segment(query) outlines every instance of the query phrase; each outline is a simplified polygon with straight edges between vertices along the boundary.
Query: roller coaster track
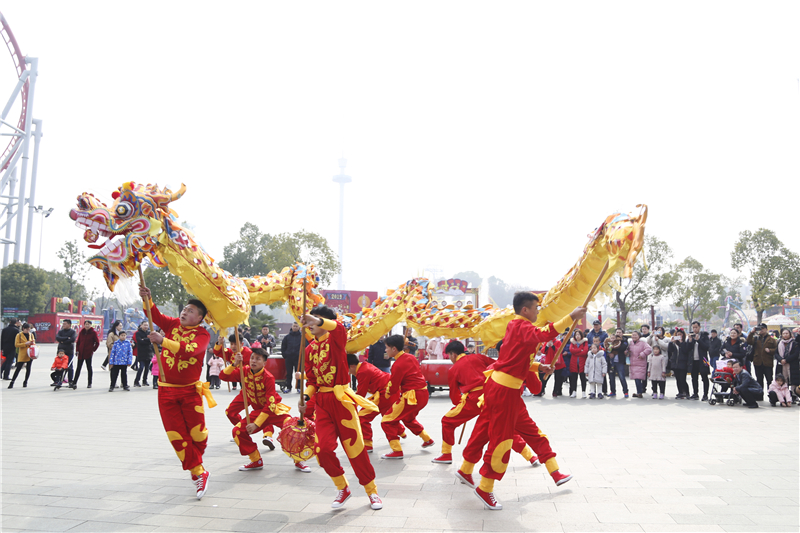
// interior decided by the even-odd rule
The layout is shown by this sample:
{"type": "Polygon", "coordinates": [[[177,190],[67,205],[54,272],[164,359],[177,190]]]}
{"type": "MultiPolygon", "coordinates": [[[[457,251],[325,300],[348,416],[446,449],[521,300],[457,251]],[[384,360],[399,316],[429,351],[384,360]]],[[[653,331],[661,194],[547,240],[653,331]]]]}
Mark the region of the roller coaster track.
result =
{"type": "Polygon", "coordinates": [[[18,89],[21,99],[21,113],[16,128],[4,121],[18,90],[16,89],[0,118],[4,125],[11,127],[15,130],[16,135],[11,134],[11,140],[0,157],[0,172],[6,170],[11,163],[12,159],[18,150],[24,137],[27,117],[29,89],[30,85],[29,77],[30,73],[26,66],[25,59],[4,16],[0,12],[0,33],[12,57],[18,78],[23,86],[18,89]]]}

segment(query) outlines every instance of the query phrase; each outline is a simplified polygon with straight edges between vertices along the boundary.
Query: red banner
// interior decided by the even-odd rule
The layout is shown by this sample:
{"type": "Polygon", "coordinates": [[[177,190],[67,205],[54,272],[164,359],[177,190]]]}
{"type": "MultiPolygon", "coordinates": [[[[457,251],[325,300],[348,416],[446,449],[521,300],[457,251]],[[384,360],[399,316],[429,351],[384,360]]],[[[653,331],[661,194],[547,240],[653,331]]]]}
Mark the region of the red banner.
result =
{"type": "Polygon", "coordinates": [[[325,305],[337,311],[337,313],[357,313],[361,312],[362,308],[368,307],[378,298],[378,293],[373,291],[327,290],[320,291],[325,299],[325,305]]]}

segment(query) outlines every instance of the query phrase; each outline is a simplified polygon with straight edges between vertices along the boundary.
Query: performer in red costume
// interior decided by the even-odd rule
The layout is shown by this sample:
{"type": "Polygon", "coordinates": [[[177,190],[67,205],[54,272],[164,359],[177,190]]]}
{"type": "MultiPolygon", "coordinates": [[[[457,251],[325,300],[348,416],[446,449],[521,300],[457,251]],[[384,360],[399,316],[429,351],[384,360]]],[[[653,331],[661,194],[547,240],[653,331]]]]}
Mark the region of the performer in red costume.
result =
{"type": "Polygon", "coordinates": [[[557,485],[562,484],[572,478],[559,473],[554,452],[551,458],[540,452],[542,434],[529,415],[521,395],[521,387],[529,372],[538,345],[554,338],[568,327],[572,320],[578,320],[585,315],[586,309],[581,307],[575,309],[572,313],[555,324],[549,323],[541,329],[533,325],[538,316],[538,297],[531,292],[520,292],[514,295],[513,305],[516,316],[509,323],[498,358],[484,388],[485,405],[476,425],[488,421],[489,445],[484,455],[484,462],[480,472],[483,478],[474,491],[488,509],[501,510],[502,506],[496,499],[493,493],[494,481],[502,478],[506,470],[515,432],[519,434],[540,456],[557,485]]]}
{"type": "MultiPolygon", "coordinates": [[[[256,348],[251,351],[250,363],[244,365],[244,386],[248,403],[253,409],[250,414],[251,420],[249,424],[244,420],[240,420],[234,427],[232,432],[234,440],[239,448],[242,455],[249,457],[250,463],[243,465],[238,469],[242,471],[259,470],[263,468],[263,461],[256,445],[249,435],[273,426],[281,427],[290,418],[289,407],[281,403],[282,397],[275,391],[275,380],[273,375],[264,368],[267,359],[270,355],[262,348],[256,348]]],[[[242,367],[243,355],[237,353],[234,357],[234,365],[226,367],[220,375],[221,380],[232,382],[239,382],[241,378],[240,368],[242,367]]],[[[294,466],[302,472],[307,473],[312,470],[302,462],[297,461],[294,466]]]]}
{"type": "MultiPolygon", "coordinates": [[[[360,484],[364,486],[372,509],[382,509],[382,502],[377,493],[374,470],[368,456],[361,430],[361,425],[356,408],[357,404],[369,410],[378,410],[376,405],[351,391],[346,350],[347,334],[344,326],[338,322],[336,312],[325,306],[318,306],[302,318],[302,322],[314,337],[306,351],[308,365],[305,371],[307,378],[306,398],[315,400],[316,450],[318,461],[327,474],[331,477],[339,491],[332,504],[332,508],[340,508],[351,495],[350,488],[336,454],[337,439],[341,442],[360,484]]],[[[301,416],[305,416],[305,405],[299,405],[301,416]]]]}
{"type": "Polygon", "coordinates": [[[399,441],[401,437],[403,424],[416,435],[420,436],[423,440],[422,448],[426,448],[434,445],[434,441],[427,433],[421,423],[416,420],[416,415],[428,404],[429,396],[426,382],[421,372],[417,359],[412,355],[403,351],[405,339],[402,335],[393,335],[385,338],[386,354],[396,359],[391,369],[391,379],[383,396],[388,399],[395,395],[396,399],[393,403],[389,412],[382,417],[382,427],[390,443],[392,452],[382,455],[382,459],[402,459],[404,455],[399,441]]]}
{"type": "MultiPolygon", "coordinates": [[[[237,395],[230,403],[225,412],[226,416],[234,426],[240,423],[242,420],[241,414],[244,410],[244,400],[241,390],[237,395]]],[[[222,358],[226,363],[233,364],[235,355],[231,348],[224,348],[224,338],[219,336],[213,350],[214,354],[222,358]]],[[[263,426],[263,435],[262,443],[272,451],[275,447],[273,438],[274,428],[270,423],[263,426]]],[[[241,346],[241,355],[245,366],[249,365],[252,352],[249,347],[241,346]]],[[[230,346],[236,347],[236,335],[232,333],[229,337],[230,346]]],[[[229,380],[235,384],[239,382],[237,379],[229,380]]]]}
{"type": "MultiPolygon", "coordinates": [[[[447,344],[445,352],[453,364],[448,373],[449,395],[455,406],[442,417],[442,455],[432,460],[433,463],[444,464],[452,464],[452,447],[455,443],[455,429],[481,414],[482,406],[481,398],[486,380],[485,371],[496,361],[480,353],[467,354],[461,341],[454,340],[447,344]]],[[[520,454],[534,466],[541,464],[531,449],[520,436],[515,434],[512,449],[520,454]]],[[[486,441],[476,445],[476,450],[479,457],[488,439],[486,434],[486,441]]],[[[470,475],[466,482],[474,488],[470,475]]],[[[469,453],[465,448],[464,457],[469,453]]],[[[471,437],[469,443],[474,443],[471,437]]]]}
{"type": "MultiPolygon", "coordinates": [[[[362,432],[368,453],[373,453],[373,433],[371,423],[378,414],[385,415],[390,411],[392,405],[396,399],[395,397],[389,398],[385,397],[386,388],[391,378],[390,374],[382,371],[368,362],[359,362],[356,354],[347,354],[350,374],[357,378],[357,389],[356,394],[370,400],[378,407],[380,411],[373,411],[365,409],[359,410],[362,432]]],[[[401,437],[405,436],[403,426],[401,437]]]]}
{"type": "Polygon", "coordinates": [[[207,331],[200,325],[204,319],[207,311],[203,303],[195,299],[190,299],[177,318],[163,316],[152,301],[150,289],[140,285],[140,295],[145,305],[150,304],[153,322],[161,328],[163,334],[153,331],[148,336],[151,342],[162,346],[160,355],[163,374],[159,374],[158,401],[162,421],[168,437],[185,470],[189,470],[196,487],[197,498],[201,499],[208,487],[209,472],[204,469],[202,459],[207,443],[208,432],[204,418],[203,395],[211,408],[216,405],[207,384],[200,381],[205,364],[205,354],[210,337],[207,331]]]}

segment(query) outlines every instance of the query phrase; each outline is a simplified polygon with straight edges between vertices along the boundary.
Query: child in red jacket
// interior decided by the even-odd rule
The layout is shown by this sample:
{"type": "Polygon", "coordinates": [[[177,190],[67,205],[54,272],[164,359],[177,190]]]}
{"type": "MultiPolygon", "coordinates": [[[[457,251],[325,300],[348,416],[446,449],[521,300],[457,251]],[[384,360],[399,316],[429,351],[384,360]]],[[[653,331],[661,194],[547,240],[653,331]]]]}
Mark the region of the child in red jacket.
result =
{"type": "Polygon", "coordinates": [[[68,367],[68,358],[64,350],[59,350],[51,368],[51,377],[54,381],[51,385],[56,390],[61,389],[64,373],[68,367]]]}

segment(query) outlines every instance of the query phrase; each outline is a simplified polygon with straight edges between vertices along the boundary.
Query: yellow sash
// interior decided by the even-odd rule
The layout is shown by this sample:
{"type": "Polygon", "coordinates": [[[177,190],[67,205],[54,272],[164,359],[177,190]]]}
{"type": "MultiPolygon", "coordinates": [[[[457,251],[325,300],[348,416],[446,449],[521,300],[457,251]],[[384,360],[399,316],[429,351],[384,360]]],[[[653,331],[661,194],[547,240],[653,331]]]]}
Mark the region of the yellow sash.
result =
{"type": "Polygon", "coordinates": [[[210,383],[206,382],[197,381],[193,383],[185,384],[175,384],[163,382],[159,380],[158,383],[159,387],[186,388],[186,387],[195,386],[196,392],[205,398],[209,408],[214,408],[217,404],[210,391],[210,383]]]}
{"type": "Polygon", "coordinates": [[[378,407],[371,401],[356,394],[349,385],[336,385],[333,387],[320,387],[318,392],[322,393],[329,392],[333,392],[337,400],[344,403],[352,403],[357,405],[368,411],[379,411],[378,407]]]}

